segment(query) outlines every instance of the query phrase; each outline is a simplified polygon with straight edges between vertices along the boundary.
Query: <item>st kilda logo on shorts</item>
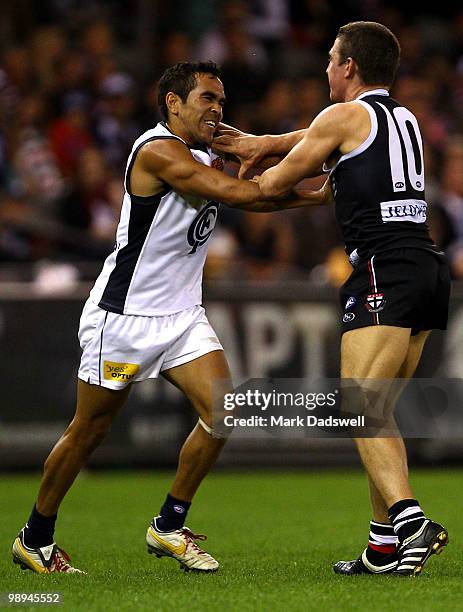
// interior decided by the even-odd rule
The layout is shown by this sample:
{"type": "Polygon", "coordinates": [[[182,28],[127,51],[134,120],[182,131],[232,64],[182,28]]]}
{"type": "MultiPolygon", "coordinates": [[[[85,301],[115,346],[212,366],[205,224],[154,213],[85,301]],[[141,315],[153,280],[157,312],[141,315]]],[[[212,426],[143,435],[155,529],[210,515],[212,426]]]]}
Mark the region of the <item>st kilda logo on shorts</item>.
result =
{"type": "Polygon", "coordinates": [[[196,216],[188,229],[187,238],[189,244],[192,248],[189,254],[195,253],[198,247],[202,246],[209,238],[215,226],[218,214],[219,203],[210,200],[204,208],[202,208],[196,216]]]}
{"type": "Polygon", "coordinates": [[[384,308],[386,301],[383,293],[375,293],[367,295],[365,305],[369,312],[374,313],[380,312],[384,308]]]}

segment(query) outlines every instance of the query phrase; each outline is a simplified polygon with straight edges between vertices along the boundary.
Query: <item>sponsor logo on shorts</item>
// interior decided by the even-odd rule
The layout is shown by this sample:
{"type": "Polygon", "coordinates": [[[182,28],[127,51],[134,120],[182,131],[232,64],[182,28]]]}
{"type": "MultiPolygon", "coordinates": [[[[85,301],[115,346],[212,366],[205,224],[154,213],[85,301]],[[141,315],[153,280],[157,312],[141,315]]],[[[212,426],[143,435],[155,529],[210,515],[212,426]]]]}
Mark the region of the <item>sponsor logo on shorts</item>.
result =
{"type": "Polygon", "coordinates": [[[121,382],[126,382],[132,380],[135,375],[136,375],[140,368],[139,364],[124,363],[108,361],[104,360],[104,380],[111,380],[121,382]]]}
{"type": "Polygon", "coordinates": [[[346,310],[352,307],[356,304],[356,300],[357,301],[355,297],[352,296],[348,298],[347,302],[346,300],[345,308],[346,310]]]}
{"type": "Polygon", "coordinates": [[[345,313],[342,320],[345,324],[354,320],[356,315],[354,313],[350,312],[349,313],[345,313]]]}
{"type": "Polygon", "coordinates": [[[372,313],[376,313],[382,311],[384,308],[386,301],[383,293],[375,293],[367,295],[365,305],[368,311],[372,313]]]}

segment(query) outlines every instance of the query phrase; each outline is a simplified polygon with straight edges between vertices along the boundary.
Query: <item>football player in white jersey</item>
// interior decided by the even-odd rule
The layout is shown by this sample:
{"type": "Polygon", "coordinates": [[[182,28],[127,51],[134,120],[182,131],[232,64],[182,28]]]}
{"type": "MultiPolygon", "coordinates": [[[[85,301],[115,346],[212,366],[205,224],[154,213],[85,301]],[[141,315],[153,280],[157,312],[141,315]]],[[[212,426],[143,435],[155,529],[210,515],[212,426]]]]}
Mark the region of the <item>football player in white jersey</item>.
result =
{"type": "Polygon", "coordinates": [[[214,226],[219,201],[233,207],[262,212],[321,203],[331,200],[331,191],[327,185],[318,192],[301,192],[278,202],[259,202],[260,191],[256,182],[235,179],[217,170],[221,162],[210,148],[214,133],[221,119],[225,96],[217,65],[208,63],[180,63],[166,71],[159,82],[159,104],[165,120],[141,136],[135,143],[127,165],[124,197],[114,252],[110,254],[83,310],[78,337],[83,351],[78,375],[77,406],[74,418],[46,460],[38,497],[28,521],[14,542],[13,557],[15,563],[39,573],[61,572],[75,573],[68,556],[54,541],[54,526],[59,506],[87,458],[105,437],[115,416],[126,402],[132,383],[162,375],[186,394],[199,415],[198,422],[181,449],[176,476],[158,516],[151,522],[146,535],[148,550],[158,556],[173,556],[184,569],[208,572],[217,570],[218,562],[195,544],[201,538],[184,526],[186,515],[197,488],[216,460],[225,440],[211,436],[214,381],[230,381],[229,368],[221,345],[207,319],[201,304],[201,281],[208,240],[214,226]]]}

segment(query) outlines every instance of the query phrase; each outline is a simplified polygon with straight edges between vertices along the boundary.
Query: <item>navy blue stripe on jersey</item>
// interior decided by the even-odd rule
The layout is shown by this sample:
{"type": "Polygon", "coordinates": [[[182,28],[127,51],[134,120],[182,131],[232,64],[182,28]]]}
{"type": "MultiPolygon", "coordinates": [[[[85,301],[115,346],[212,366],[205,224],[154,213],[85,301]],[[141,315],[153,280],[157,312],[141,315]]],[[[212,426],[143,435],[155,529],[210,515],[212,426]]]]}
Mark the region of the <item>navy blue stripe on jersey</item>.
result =
{"type": "Polygon", "coordinates": [[[161,121],[160,124],[161,125],[172,134],[175,135],[173,131],[171,130],[166,121],[161,121]]]}
{"type": "Polygon", "coordinates": [[[161,200],[168,192],[168,190],[153,197],[149,203],[141,203],[137,197],[131,197],[131,204],[127,243],[117,254],[115,267],[111,273],[99,304],[100,307],[114,313],[123,314],[125,302],[137,262],[161,200]]]}

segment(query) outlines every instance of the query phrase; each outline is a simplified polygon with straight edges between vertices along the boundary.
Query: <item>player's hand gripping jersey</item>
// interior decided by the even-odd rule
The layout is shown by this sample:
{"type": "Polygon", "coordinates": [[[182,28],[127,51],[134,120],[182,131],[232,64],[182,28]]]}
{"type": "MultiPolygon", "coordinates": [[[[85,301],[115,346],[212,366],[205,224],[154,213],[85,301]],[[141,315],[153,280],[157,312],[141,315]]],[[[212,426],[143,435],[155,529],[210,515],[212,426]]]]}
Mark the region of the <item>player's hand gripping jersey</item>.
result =
{"type": "MultiPolygon", "coordinates": [[[[90,295],[91,300],[105,310],[121,314],[155,316],[170,314],[182,311],[202,302],[202,276],[207,250],[207,242],[215,226],[219,204],[194,196],[176,193],[167,183],[164,191],[156,196],[142,197],[131,194],[130,174],[137,153],[143,145],[152,140],[170,138],[184,141],[172,133],[164,123],[159,123],[156,127],[142,134],[135,142],[128,160],[125,178],[125,191],[114,251],[109,255],[90,295]]],[[[190,150],[194,158],[209,167],[218,159],[207,146],[191,145],[190,150]]]]}

